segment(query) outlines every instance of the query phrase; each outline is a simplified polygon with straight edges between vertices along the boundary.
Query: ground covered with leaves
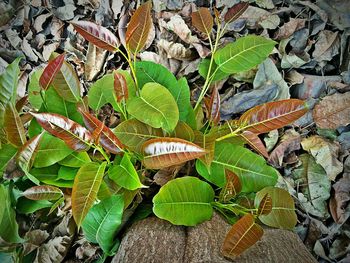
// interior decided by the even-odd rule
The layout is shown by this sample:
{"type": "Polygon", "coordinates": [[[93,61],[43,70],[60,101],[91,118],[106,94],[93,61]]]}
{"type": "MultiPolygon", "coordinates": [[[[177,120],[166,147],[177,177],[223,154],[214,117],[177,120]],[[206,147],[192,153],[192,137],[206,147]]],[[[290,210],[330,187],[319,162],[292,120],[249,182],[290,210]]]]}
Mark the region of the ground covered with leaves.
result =
{"type": "MultiPolygon", "coordinates": [[[[268,162],[280,171],[279,186],[288,190],[295,200],[298,218],[298,224],[295,230],[308,248],[320,262],[350,262],[350,154],[350,3],[346,0],[329,1],[253,0],[240,18],[229,24],[220,46],[248,34],[260,35],[278,42],[272,53],[264,62],[254,69],[224,77],[214,85],[220,96],[220,122],[238,118],[243,112],[263,103],[291,98],[306,100],[310,111],[295,123],[282,129],[274,130],[261,137],[268,152],[268,162]]],[[[119,42],[125,43],[126,27],[137,3],[133,1],[84,0],[18,1],[8,0],[0,2],[0,73],[19,56],[25,57],[20,63],[21,71],[17,93],[25,110],[28,94],[31,105],[38,105],[39,76],[49,60],[52,52],[66,52],[66,59],[76,70],[84,95],[94,82],[113,70],[129,68],[125,58],[118,53],[107,52],[89,43],[75,31],[70,21],[89,20],[106,27],[117,35],[119,42]]],[[[140,60],[158,63],[169,69],[178,78],[185,77],[189,83],[193,105],[198,98],[204,83],[199,62],[210,54],[210,46],[206,36],[193,27],[190,14],[200,6],[216,8],[224,13],[239,0],[191,1],[153,0],[153,24],[144,49],[139,55],[140,60]]],[[[64,254],[66,259],[90,262],[100,257],[101,251],[97,245],[90,243],[81,235],[75,235],[75,225],[70,213],[71,205],[68,198],[63,206],[48,215],[50,203],[43,201],[34,203],[20,196],[16,207],[20,233],[29,240],[23,248],[25,255],[37,250],[33,259],[37,262],[59,262],[64,254]]],[[[104,107],[99,110],[98,117],[111,129],[120,123],[120,113],[114,111],[107,99],[104,107]]],[[[163,185],[178,173],[177,169],[165,169],[157,173],[149,183],[163,185]]],[[[0,156],[1,169],[7,179],[17,178],[19,172],[14,163],[2,163],[2,152],[0,156]]],[[[25,124],[29,117],[24,113],[21,117],[25,124]]],[[[63,172],[63,178],[72,176],[63,172]]],[[[75,118],[73,111],[71,118],[75,118]]]]}

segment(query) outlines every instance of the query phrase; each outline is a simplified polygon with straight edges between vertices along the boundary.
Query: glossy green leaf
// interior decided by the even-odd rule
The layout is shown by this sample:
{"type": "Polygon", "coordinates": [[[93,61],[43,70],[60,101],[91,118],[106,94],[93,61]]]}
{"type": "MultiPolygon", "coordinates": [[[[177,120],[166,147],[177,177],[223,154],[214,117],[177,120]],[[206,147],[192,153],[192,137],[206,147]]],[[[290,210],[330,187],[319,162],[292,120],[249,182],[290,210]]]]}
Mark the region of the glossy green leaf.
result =
{"type": "MultiPolygon", "coordinates": [[[[210,75],[212,75],[215,71],[215,73],[212,78],[212,81],[218,81],[223,79],[229,76],[230,74],[231,73],[227,73],[220,70],[220,68],[217,68],[217,64],[213,60],[210,75]]],[[[199,65],[198,71],[201,76],[205,79],[206,79],[209,70],[210,60],[211,59],[206,58],[204,59],[203,59],[199,65]]]]}
{"type": "Polygon", "coordinates": [[[224,167],[220,165],[212,164],[214,166],[209,169],[208,168],[201,160],[196,160],[196,169],[199,174],[208,181],[212,183],[221,188],[225,186],[226,182],[226,180],[224,174],[224,167]]]}
{"type": "Polygon", "coordinates": [[[68,167],[64,166],[62,166],[59,168],[58,175],[57,179],[68,180],[66,181],[74,180],[77,173],[79,169],[77,168],[68,167]]]}
{"type": "Polygon", "coordinates": [[[89,210],[92,206],[95,200],[103,178],[106,166],[105,162],[101,164],[92,162],[84,165],[80,168],[75,178],[73,187],[72,192],[72,213],[75,221],[78,227],[79,228],[83,221],[89,210]]]}
{"type": "Polygon", "coordinates": [[[16,211],[19,213],[29,215],[27,214],[31,214],[41,209],[48,208],[52,206],[52,204],[50,201],[46,200],[31,200],[24,197],[22,197],[18,199],[16,207],[16,211]]]}
{"type": "Polygon", "coordinates": [[[124,206],[124,201],[122,195],[112,195],[112,196],[103,200],[99,203],[93,206],[89,211],[84,220],[82,224],[82,228],[85,236],[88,241],[94,243],[98,243],[104,252],[109,252],[112,246],[113,246],[113,242],[116,232],[121,224],[124,206]]]}
{"type": "Polygon", "coordinates": [[[258,207],[261,201],[267,193],[271,197],[272,201],[272,210],[269,214],[265,215],[260,215],[259,218],[260,221],[265,224],[272,227],[287,229],[292,229],[297,223],[297,217],[295,211],[295,207],[293,199],[287,191],[283,189],[275,187],[266,187],[257,193],[255,199],[255,206],[258,207]]]}
{"type": "Polygon", "coordinates": [[[194,226],[211,218],[213,213],[213,209],[210,203],[214,201],[214,192],[210,185],[194,177],[187,176],[185,177],[179,178],[172,180],[163,186],[153,198],[153,211],[157,217],[169,221],[173,224],[177,225],[194,226]]]}
{"type": "MultiPolygon", "coordinates": [[[[218,178],[215,178],[215,181],[222,180],[225,176],[223,167],[230,170],[238,176],[242,184],[242,192],[256,192],[267,186],[273,186],[276,184],[278,176],[278,171],[267,165],[265,160],[260,156],[241,146],[221,142],[216,144],[214,157],[210,169],[207,173],[218,178]]],[[[199,170],[202,176],[206,177],[207,175],[199,170]]]]}
{"type": "Polygon", "coordinates": [[[16,154],[17,152],[17,148],[10,144],[3,144],[2,146],[1,144],[0,155],[0,178],[1,178],[4,171],[5,170],[8,163],[16,154]]]}
{"type": "Polygon", "coordinates": [[[59,164],[69,167],[79,168],[83,165],[87,163],[91,162],[91,160],[87,152],[73,152],[65,158],[63,160],[59,161],[59,164]]]}
{"type": "Polygon", "coordinates": [[[155,138],[163,137],[163,133],[161,129],[154,128],[146,124],[135,119],[132,119],[125,121],[118,125],[113,131],[123,144],[128,148],[133,151],[140,152],[142,147],[143,143],[150,139],[155,138]]]}
{"type": "Polygon", "coordinates": [[[40,109],[40,108],[42,104],[42,99],[40,95],[40,86],[39,81],[40,77],[42,74],[44,69],[42,68],[36,68],[35,70],[30,73],[28,88],[29,102],[35,109],[40,109]]]}
{"type": "Polygon", "coordinates": [[[177,105],[175,100],[171,94],[166,88],[161,85],[157,83],[148,83],[144,85],[141,91],[140,97],[129,99],[127,106],[128,112],[134,117],[140,121],[149,125],[155,128],[162,128],[166,131],[169,132],[173,131],[176,126],[179,119],[179,113],[177,105]]]}
{"type": "Polygon", "coordinates": [[[251,35],[247,35],[249,36],[242,37],[238,39],[233,43],[228,44],[223,48],[217,51],[214,56],[214,60],[219,67],[221,71],[228,73],[236,73],[249,70],[258,65],[265,60],[272,51],[274,46],[276,43],[275,41],[259,36],[251,35]]]}
{"type": "Polygon", "coordinates": [[[46,167],[56,163],[60,161],[66,157],[74,151],[68,147],[63,141],[45,132],[41,140],[34,162],[33,166],[38,168],[42,167],[46,167]]]}
{"type": "Polygon", "coordinates": [[[129,190],[135,190],[139,188],[143,187],[136,170],[135,170],[134,166],[130,160],[129,156],[125,153],[124,155],[120,163],[120,164],[115,165],[111,166],[109,170],[108,169],[109,178],[111,179],[117,184],[129,190]]]}

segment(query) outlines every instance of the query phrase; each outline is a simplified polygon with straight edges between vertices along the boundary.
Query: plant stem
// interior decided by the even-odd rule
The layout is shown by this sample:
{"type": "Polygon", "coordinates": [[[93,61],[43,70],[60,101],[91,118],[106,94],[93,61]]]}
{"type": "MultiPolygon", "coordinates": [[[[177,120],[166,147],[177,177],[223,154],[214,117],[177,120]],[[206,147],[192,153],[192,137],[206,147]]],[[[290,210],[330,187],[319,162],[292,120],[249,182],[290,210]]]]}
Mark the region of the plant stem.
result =
{"type": "Polygon", "coordinates": [[[107,162],[108,165],[110,165],[110,161],[109,158],[105,152],[102,147],[98,146],[93,147],[98,150],[100,152],[107,162]]]}

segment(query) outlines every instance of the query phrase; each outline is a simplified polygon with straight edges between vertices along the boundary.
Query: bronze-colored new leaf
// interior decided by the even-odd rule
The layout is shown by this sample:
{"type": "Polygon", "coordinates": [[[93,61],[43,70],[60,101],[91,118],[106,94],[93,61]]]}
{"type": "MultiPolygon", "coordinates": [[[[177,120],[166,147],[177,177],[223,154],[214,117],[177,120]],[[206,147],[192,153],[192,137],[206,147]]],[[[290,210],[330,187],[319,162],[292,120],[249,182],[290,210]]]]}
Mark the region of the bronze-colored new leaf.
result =
{"type": "Polygon", "coordinates": [[[25,130],[21,119],[15,107],[12,103],[13,102],[9,102],[6,106],[5,110],[4,119],[4,129],[6,132],[9,143],[10,142],[14,145],[18,147],[19,147],[26,143],[26,141],[25,130]]]}
{"type": "Polygon", "coordinates": [[[45,68],[39,80],[39,83],[41,87],[45,90],[49,87],[55,77],[60,70],[60,68],[61,68],[65,58],[65,54],[64,53],[51,60],[45,68]]]}
{"type": "Polygon", "coordinates": [[[117,102],[121,102],[124,98],[125,102],[128,98],[128,89],[126,80],[123,74],[116,72],[114,75],[114,90],[117,98],[117,102]]]}
{"type": "Polygon", "coordinates": [[[76,31],[82,35],[86,40],[92,43],[98,47],[109,51],[111,52],[115,52],[117,50],[119,43],[115,35],[110,31],[106,28],[89,21],[73,21],[75,22],[70,22],[74,27],[76,31]]]}
{"type": "Polygon", "coordinates": [[[146,167],[150,169],[160,169],[180,164],[185,162],[191,160],[198,158],[204,155],[206,151],[197,145],[182,139],[176,138],[169,138],[166,137],[162,138],[158,138],[149,140],[143,144],[143,151],[145,155],[143,162],[146,167]]]}
{"type": "Polygon", "coordinates": [[[29,199],[34,200],[56,200],[63,196],[63,195],[62,191],[58,188],[53,186],[47,185],[43,185],[39,186],[34,186],[29,188],[22,193],[22,195],[29,199]]]}
{"type": "Polygon", "coordinates": [[[65,117],[58,114],[50,113],[31,113],[36,119],[39,124],[48,132],[64,141],[68,146],[76,151],[85,151],[89,149],[92,141],[92,136],[90,132],[85,128],[79,124],[65,117]]]}
{"type": "Polygon", "coordinates": [[[239,121],[239,125],[244,126],[244,130],[247,130],[257,134],[266,133],[272,130],[281,128],[287,125],[292,123],[301,117],[307,112],[307,108],[304,101],[296,99],[287,99],[284,100],[266,103],[255,107],[246,112],[240,117],[239,121]]]}
{"type": "Polygon", "coordinates": [[[214,88],[212,93],[211,96],[208,109],[208,115],[209,121],[210,121],[215,125],[217,125],[220,121],[220,96],[217,88],[214,88]]]}
{"type": "Polygon", "coordinates": [[[272,210],[272,200],[271,196],[267,193],[266,193],[262,200],[260,202],[257,213],[257,216],[264,215],[265,215],[269,214],[272,210]]]}
{"type": "Polygon", "coordinates": [[[21,167],[23,171],[28,171],[30,170],[36,154],[43,132],[42,133],[32,138],[23,145],[19,150],[16,156],[16,160],[19,167],[21,167]]]}
{"type": "Polygon", "coordinates": [[[229,8],[224,17],[225,22],[228,23],[232,22],[239,18],[246,10],[249,6],[249,3],[247,2],[241,2],[235,5],[230,8],[229,8]]]}
{"type": "Polygon", "coordinates": [[[95,141],[98,137],[98,140],[102,147],[108,151],[115,154],[120,153],[123,148],[123,144],[121,142],[113,132],[99,120],[87,111],[81,111],[80,109],[81,114],[82,114],[85,126],[87,127],[90,132],[94,133],[95,139],[95,141]],[[95,131],[97,130],[98,132],[95,131]],[[95,136],[98,135],[100,136],[95,136]]]}
{"type": "Polygon", "coordinates": [[[151,1],[147,1],[147,2],[141,5],[135,12],[132,16],[129,23],[127,27],[126,36],[126,46],[131,52],[136,53],[142,49],[145,45],[152,27],[152,19],[151,15],[152,3],[151,1]]]}
{"type": "Polygon", "coordinates": [[[192,20],[192,25],[198,30],[203,33],[206,33],[208,36],[211,32],[213,27],[213,18],[210,12],[207,8],[201,7],[196,12],[192,12],[191,16],[192,20]]]}
{"type": "Polygon", "coordinates": [[[256,151],[262,155],[267,158],[269,158],[269,156],[267,150],[265,146],[261,140],[256,133],[250,132],[252,131],[246,130],[248,131],[243,131],[241,135],[240,136],[256,151]]]}
{"type": "Polygon", "coordinates": [[[241,192],[242,188],[242,186],[238,176],[236,174],[229,170],[225,169],[226,183],[226,185],[221,189],[219,198],[224,202],[226,202],[230,200],[236,196],[237,194],[241,192]]]}
{"type": "Polygon", "coordinates": [[[226,236],[222,249],[224,256],[232,259],[244,252],[247,249],[256,243],[263,235],[263,229],[259,225],[255,223],[253,215],[249,214],[246,214],[234,224],[226,236]]]}

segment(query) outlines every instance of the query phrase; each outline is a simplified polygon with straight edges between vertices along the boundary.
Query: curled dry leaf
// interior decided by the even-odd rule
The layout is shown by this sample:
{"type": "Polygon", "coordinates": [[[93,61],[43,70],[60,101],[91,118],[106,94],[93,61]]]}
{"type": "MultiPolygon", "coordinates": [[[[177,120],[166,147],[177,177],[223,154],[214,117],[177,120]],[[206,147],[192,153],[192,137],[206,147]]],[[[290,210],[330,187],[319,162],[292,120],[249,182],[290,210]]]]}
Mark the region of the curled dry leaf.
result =
{"type": "Polygon", "coordinates": [[[91,114],[85,111],[80,111],[83,117],[84,122],[89,131],[97,135],[99,135],[98,138],[99,138],[99,142],[102,146],[104,148],[110,152],[115,154],[120,153],[123,148],[122,144],[115,134],[106,126],[99,120],[91,114]]]}
{"type": "Polygon", "coordinates": [[[45,90],[49,87],[55,77],[60,70],[60,68],[61,68],[65,58],[65,54],[64,53],[51,60],[45,68],[39,80],[40,86],[45,90]]]}
{"type": "Polygon", "coordinates": [[[92,141],[92,136],[90,132],[85,128],[79,124],[65,117],[58,114],[50,113],[31,113],[36,119],[39,124],[48,132],[64,141],[69,147],[76,151],[85,151],[89,149],[92,141]]]}
{"type": "Polygon", "coordinates": [[[198,11],[192,13],[191,15],[192,21],[192,25],[198,30],[203,33],[206,33],[208,36],[211,32],[213,27],[213,18],[210,12],[207,8],[201,7],[198,10],[198,11]]]}
{"type": "Polygon", "coordinates": [[[272,130],[281,128],[287,125],[292,123],[298,119],[302,116],[307,112],[307,108],[304,101],[296,99],[288,99],[274,102],[270,102],[262,105],[257,106],[246,112],[240,117],[239,121],[240,125],[245,126],[244,129],[252,132],[257,134],[266,133],[272,130]]]}
{"type": "Polygon", "coordinates": [[[249,7],[249,3],[247,2],[241,2],[235,5],[230,8],[229,8],[224,17],[224,19],[226,23],[230,23],[234,21],[240,17],[246,10],[249,7]]]}
{"type": "Polygon", "coordinates": [[[117,98],[117,102],[121,102],[124,98],[125,102],[128,98],[128,92],[127,83],[125,78],[123,74],[116,72],[114,75],[114,90],[117,98]]]}
{"type": "Polygon", "coordinates": [[[341,126],[347,126],[350,122],[350,92],[348,92],[343,94],[337,93],[326,97],[319,103],[314,107],[313,112],[313,117],[315,122],[317,126],[323,129],[335,129],[341,126]]]}
{"type": "Polygon", "coordinates": [[[75,22],[70,22],[78,33],[79,33],[88,41],[92,43],[98,47],[109,51],[114,53],[117,49],[119,44],[117,39],[113,33],[106,28],[103,27],[92,22],[86,21],[73,21],[75,22]]]}
{"type": "Polygon", "coordinates": [[[257,213],[257,216],[264,215],[265,215],[269,214],[272,210],[272,200],[271,196],[267,193],[266,193],[262,200],[260,202],[257,213]]]}
{"type": "Polygon", "coordinates": [[[243,131],[240,135],[253,149],[262,155],[267,158],[269,158],[269,156],[267,150],[265,146],[261,140],[258,136],[258,135],[250,131],[243,131]]]}
{"type": "Polygon", "coordinates": [[[32,200],[55,200],[59,199],[63,195],[62,191],[58,188],[53,186],[47,185],[43,185],[39,186],[34,186],[29,188],[21,194],[25,197],[32,200]]]}
{"type": "Polygon", "coordinates": [[[222,249],[224,256],[232,259],[244,252],[247,249],[256,243],[263,235],[263,229],[259,225],[255,223],[253,215],[249,214],[246,214],[234,224],[228,233],[224,241],[222,249]]]}
{"type": "Polygon", "coordinates": [[[140,6],[135,12],[131,18],[127,28],[126,35],[126,45],[128,49],[134,53],[136,53],[142,49],[145,45],[152,27],[152,16],[151,18],[152,1],[148,1],[140,6]]]}
{"type": "Polygon", "coordinates": [[[231,171],[227,169],[225,169],[226,182],[225,186],[221,189],[219,199],[223,201],[223,202],[227,202],[241,192],[242,188],[242,186],[238,176],[236,174],[231,171]]]}
{"type": "Polygon", "coordinates": [[[174,138],[159,138],[155,139],[152,139],[144,143],[143,148],[143,152],[146,154],[143,161],[145,166],[150,169],[160,169],[176,165],[195,159],[204,155],[206,151],[197,145],[182,139],[174,138]]]}

